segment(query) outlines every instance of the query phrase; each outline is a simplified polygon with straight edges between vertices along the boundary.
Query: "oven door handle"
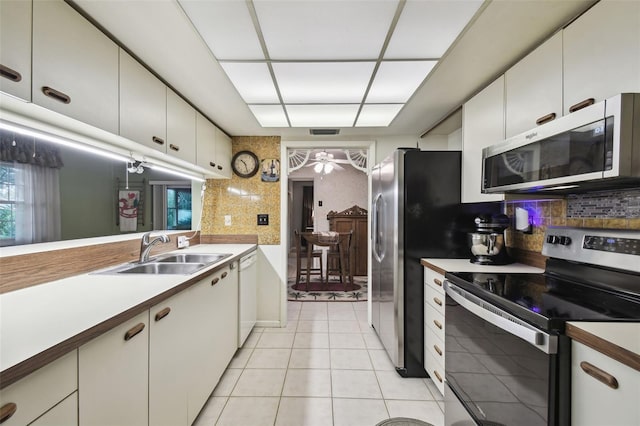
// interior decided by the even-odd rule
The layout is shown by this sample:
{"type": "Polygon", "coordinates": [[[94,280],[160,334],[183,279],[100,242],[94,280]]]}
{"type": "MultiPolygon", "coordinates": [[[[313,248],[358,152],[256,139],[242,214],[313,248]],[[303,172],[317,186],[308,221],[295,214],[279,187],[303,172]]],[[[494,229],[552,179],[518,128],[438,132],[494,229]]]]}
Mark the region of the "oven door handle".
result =
{"type": "Polygon", "coordinates": [[[524,340],[531,345],[548,354],[553,354],[557,353],[557,336],[553,336],[543,332],[475,296],[446,280],[444,286],[447,295],[453,299],[458,304],[472,313],[501,329],[524,340]]]}

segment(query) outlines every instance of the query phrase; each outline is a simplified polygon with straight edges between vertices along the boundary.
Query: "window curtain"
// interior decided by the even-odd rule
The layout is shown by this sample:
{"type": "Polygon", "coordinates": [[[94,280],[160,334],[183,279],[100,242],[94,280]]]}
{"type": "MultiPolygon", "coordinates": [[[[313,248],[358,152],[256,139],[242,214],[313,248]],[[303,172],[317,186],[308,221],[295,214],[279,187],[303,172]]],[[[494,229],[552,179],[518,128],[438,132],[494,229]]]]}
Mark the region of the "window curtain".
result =
{"type": "Polygon", "coordinates": [[[15,171],[16,195],[16,222],[15,239],[16,245],[60,240],[61,236],[60,194],[59,183],[59,169],[23,163],[14,163],[15,171]]]}

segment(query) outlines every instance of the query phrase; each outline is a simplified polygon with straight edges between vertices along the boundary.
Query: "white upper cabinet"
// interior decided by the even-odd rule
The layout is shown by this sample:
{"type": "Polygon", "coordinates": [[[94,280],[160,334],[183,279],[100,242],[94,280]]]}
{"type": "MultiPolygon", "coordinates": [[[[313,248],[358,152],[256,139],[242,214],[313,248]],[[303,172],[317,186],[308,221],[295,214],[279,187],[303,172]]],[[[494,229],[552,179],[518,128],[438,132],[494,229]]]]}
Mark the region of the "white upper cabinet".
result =
{"type": "Polygon", "coordinates": [[[231,139],[223,132],[220,129],[216,128],[216,155],[217,165],[216,167],[219,175],[226,178],[231,178],[231,168],[232,146],[231,139]]]}
{"type": "Polygon", "coordinates": [[[167,89],[165,85],[126,52],[120,48],[120,135],[124,137],[163,152],[167,152],[166,139],[167,115],[167,89]]]}
{"type": "Polygon", "coordinates": [[[538,125],[562,116],[562,89],[563,85],[562,76],[562,32],[561,30],[505,73],[505,118],[506,122],[505,137],[507,138],[532,129],[538,125]]]}
{"type": "Polygon", "coordinates": [[[31,101],[31,53],[32,31],[32,1],[0,1],[0,91],[4,92],[27,101],[31,101]]]}
{"type": "Polygon", "coordinates": [[[598,102],[620,93],[629,92],[640,92],[640,1],[618,1],[602,0],[568,26],[564,31],[564,115],[568,114],[572,106],[591,98],[598,102]]]}
{"type": "Polygon", "coordinates": [[[216,127],[207,119],[201,114],[197,112],[196,123],[196,164],[204,168],[210,172],[217,174],[218,172],[216,158],[216,127]]]}
{"type": "Polygon", "coordinates": [[[33,57],[32,96],[33,102],[44,107],[118,135],[118,46],[62,0],[35,0],[33,4],[33,57]]]}
{"type": "Polygon", "coordinates": [[[195,164],[196,160],[196,111],[185,101],[172,90],[167,88],[167,126],[166,130],[167,136],[167,153],[173,156],[195,164]]]}
{"type": "Polygon", "coordinates": [[[502,141],[505,135],[504,90],[504,76],[501,76],[479,93],[463,105],[462,134],[462,179],[461,198],[463,203],[494,201],[504,200],[504,194],[482,194],[482,149],[502,141]]]}

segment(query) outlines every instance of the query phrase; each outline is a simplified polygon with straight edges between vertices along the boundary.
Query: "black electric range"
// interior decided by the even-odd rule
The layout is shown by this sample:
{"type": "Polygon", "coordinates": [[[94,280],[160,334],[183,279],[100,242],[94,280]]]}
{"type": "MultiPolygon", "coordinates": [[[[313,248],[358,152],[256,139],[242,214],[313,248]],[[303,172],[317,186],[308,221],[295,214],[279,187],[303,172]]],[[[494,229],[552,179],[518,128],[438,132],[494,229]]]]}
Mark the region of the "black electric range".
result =
{"type": "Polygon", "coordinates": [[[517,425],[527,426],[570,425],[570,390],[571,344],[564,332],[568,321],[640,321],[640,231],[627,231],[550,227],[545,236],[542,254],[549,257],[543,274],[497,273],[447,273],[445,277],[446,302],[445,317],[445,425],[517,425]]]}

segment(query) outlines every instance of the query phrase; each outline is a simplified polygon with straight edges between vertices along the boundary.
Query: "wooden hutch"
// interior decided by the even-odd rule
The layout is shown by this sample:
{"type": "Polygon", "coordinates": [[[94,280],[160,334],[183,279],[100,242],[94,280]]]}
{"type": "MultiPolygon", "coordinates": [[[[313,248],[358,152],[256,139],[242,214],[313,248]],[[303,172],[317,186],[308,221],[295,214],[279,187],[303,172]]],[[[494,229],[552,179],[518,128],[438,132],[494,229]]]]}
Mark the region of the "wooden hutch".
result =
{"type": "Polygon", "coordinates": [[[368,211],[356,205],[345,210],[340,212],[330,211],[327,216],[327,220],[329,221],[330,231],[341,232],[346,232],[353,231],[352,240],[352,253],[353,275],[358,276],[367,275],[368,247],[368,223],[367,221],[368,211]]]}

